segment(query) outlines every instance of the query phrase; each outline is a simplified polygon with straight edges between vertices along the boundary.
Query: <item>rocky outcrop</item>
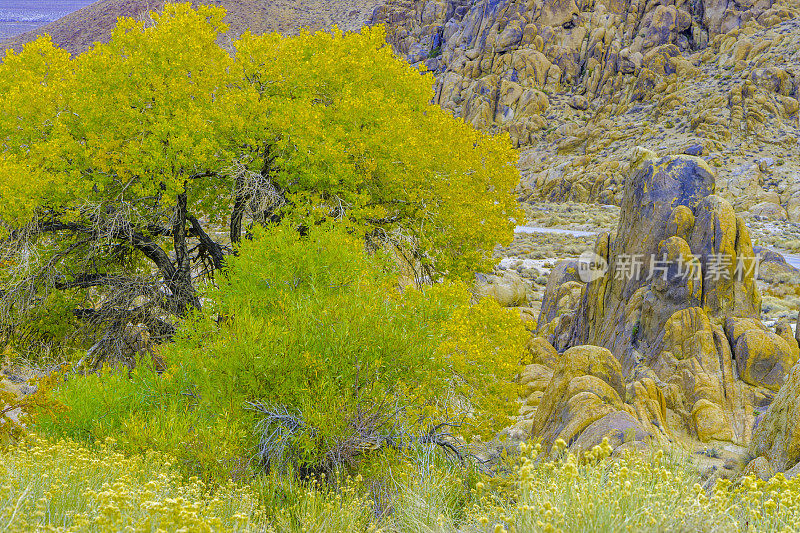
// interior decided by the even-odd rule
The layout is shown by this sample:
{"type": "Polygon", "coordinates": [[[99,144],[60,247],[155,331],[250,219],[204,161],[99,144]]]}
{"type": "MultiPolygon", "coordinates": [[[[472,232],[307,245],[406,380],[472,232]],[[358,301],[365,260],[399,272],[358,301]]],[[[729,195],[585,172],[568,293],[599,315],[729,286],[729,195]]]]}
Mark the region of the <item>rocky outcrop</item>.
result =
{"type": "Polygon", "coordinates": [[[527,283],[519,276],[515,272],[506,271],[501,276],[495,275],[480,274],[476,276],[476,294],[479,298],[486,297],[491,297],[497,300],[503,307],[518,306],[525,304],[527,300],[527,283]]]}
{"type": "MultiPolygon", "coordinates": [[[[398,0],[376,9],[371,22],[387,24],[391,30],[389,41],[411,64],[423,63],[438,74],[437,102],[478,126],[505,125],[520,144],[525,144],[531,130],[541,129],[549,102],[547,94],[569,88],[575,94],[566,102],[579,111],[586,110],[594,98],[629,91],[629,102],[642,101],[650,96],[662,76],[693,70],[682,55],[706,48],[715,38],[748,24],[771,25],[791,17],[793,12],[768,0],[739,4],[711,0],[664,5],[657,3],[604,1],[595,3],[577,2],[573,0],[398,0]]],[[[774,74],[755,75],[762,85],[782,87],[774,74]]],[[[744,61],[752,51],[752,47],[737,49],[737,60],[744,61]]],[[[790,83],[783,91],[792,91],[790,83]]]]}
{"type": "MultiPolygon", "coordinates": [[[[577,443],[577,447],[592,446],[602,441],[604,437],[631,430],[643,440],[646,434],[636,419],[626,411],[624,382],[618,360],[605,348],[594,346],[578,346],[569,349],[563,354],[547,386],[544,390],[533,420],[532,433],[543,440],[546,446],[552,445],[559,438],[570,444],[577,443]],[[585,431],[590,428],[590,433],[584,436],[585,431]]],[[[624,435],[617,440],[619,445],[626,441],[624,435]]]]}
{"type": "Polygon", "coordinates": [[[800,87],[800,3],[796,0],[769,0],[739,3],[702,0],[695,2],[584,2],[553,0],[397,0],[375,10],[372,21],[386,23],[390,30],[389,41],[409,62],[425,65],[437,75],[435,102],[479,128],[508,132],[513,142],[523,150],[519,163],[523,174],[520,198],[621,204],[623,186],[630,169],[624,162],[631,145],[647,145],[660,156],[684,153],[702,156],[717,172],[717,193],[731,202],[738,211],[749,210],[755,216],[800,222],[800,160],[796,159],[800,87]]]}
{"type": "Polygon", "coordinates": [[[577,260],[566,260],[558,263],[550,273],[543,298],[541,309],[537,323],[538,327],[537,333],[543,336],[554,346],[563,350],[567,345],[574,317],[574,312],[580,301],[581,292],[584,284],[579,276],[577,260]]]}
{"type": "MultiPolygon", "coordinates": [[[[748,230],[728,202],[715,194],[714,171],[701,158],[685,155],[661,158],[645,150],[637,150],[626,184],[618,230],[598,236],[594,251],[596,264],[607,265],[606,273],[581,282],[579,302],[572,298],[573,270],[581,273],[581,265],[564,264],[552,272],[540,317],[537,353],[549,352],[541,344],[549,339],[560,354],[551,379],[533,418],[532,434],[547,441],[556,438],[577,444],[583,430],[612,413],[625,412],[608,419],[625,426],[632,416],[637,425],[632,433],[658,439],[689,439],[702,442],[723,441],[745,446],[750,442],[756,415],[766,409],[800,355],[800,349],[786,326],[770,332],[760,321],[760,296],[755,284],[755,260],[748,230]],[[602,361],[603,375],[586,366],[585,360],[602,361]]],[[[594,442],[597,428],[583,441],[594,442]]]]}
{"type": "Polygon", "coordinates": [[[800,270],[789,264],[783,256],[778,252],[757,246],[753,246],[754,251],[759,257],[758,279],[772,283],[776,283],[781,281],[800,280],[800,270]]]}

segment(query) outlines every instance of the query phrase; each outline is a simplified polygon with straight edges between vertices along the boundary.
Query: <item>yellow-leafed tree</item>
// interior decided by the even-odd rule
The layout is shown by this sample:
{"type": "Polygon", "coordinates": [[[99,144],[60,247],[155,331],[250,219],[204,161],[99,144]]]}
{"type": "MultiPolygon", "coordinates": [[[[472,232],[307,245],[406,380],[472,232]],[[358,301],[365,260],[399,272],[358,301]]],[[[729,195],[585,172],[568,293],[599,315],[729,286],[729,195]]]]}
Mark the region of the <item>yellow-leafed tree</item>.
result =
{"type": "Polygon", "coordinates": [[[494,245],[510,239],[517,208],[511,192],[519,180],[509,139],[479,132],[432,104],[434,79],[394,57],[381,27],[363,29],[360,34],[303,33],[295,37],[245,35],[226,49],[218,44],[225,29],[223,9],[170,3],[148,23],[122,18],[110,41],[73,58],[44,37],[5,57],[0,67],[0,308],[8,339],[48,342],[80,330],[99,353],[123,347],[125,325],[145,323],[153,340],[173,334],[172,318],[201,305],[196,284],[221,268],[253,225],[290,224],[301,233],[326,221],[341,220],[373,246],[390,247],[412,267],[418,281],[465,276],[488,265],[494,245]]]}

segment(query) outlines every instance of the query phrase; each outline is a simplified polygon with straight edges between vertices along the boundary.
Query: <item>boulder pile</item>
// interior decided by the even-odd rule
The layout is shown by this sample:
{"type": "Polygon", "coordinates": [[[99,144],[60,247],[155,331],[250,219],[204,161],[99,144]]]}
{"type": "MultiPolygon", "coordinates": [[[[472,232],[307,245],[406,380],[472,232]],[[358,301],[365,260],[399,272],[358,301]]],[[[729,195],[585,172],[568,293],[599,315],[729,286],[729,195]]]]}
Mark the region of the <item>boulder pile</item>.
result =
{"type": "Polygon", "coordinates": [[[437,76],[435,102],[481,129],[508,132],[513,142],[522,149],[520,164],[523,175],[520,197],[540,200],[590,202],[621,205],[625,180],[631,169],[625,162],[632,146],[648,146],[660,156],[683,153],[703,157],[717,172],[717,192],[739,211],[749,210],[755,217],[800,222],[800,159],[798,155],[800,76],[800,4],[799,0],[634,2],[557,0],[392,0],[376,9],[371,23],[386,23],[392,47],[412,64],[424,65],[437,76]]]}

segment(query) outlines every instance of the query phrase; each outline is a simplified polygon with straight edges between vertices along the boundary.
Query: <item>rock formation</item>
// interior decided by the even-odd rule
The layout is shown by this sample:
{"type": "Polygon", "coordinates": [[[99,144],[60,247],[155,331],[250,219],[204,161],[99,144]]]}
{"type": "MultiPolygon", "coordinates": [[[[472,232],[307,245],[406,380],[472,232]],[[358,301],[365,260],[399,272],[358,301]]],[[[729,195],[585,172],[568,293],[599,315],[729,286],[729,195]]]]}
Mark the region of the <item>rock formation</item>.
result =
{"type": "Polygon", "coordinates": [[[411,63],[424,63],[437,77],[435,102],[479,128],[507,131],[516,145],[521,147],[522,198],[600,202],[620,205],[629,168],[624,162],[631,146],[647,146],[661,155],[680,153],[702,156],[717,170],[717,191],[738,209],[774,219],[800,222],[800,159],[798,155],[800,76],[800,4],[798,0],[638,2],[551,0],[394,0],[376,9],[371,21],[388,25],[391,45],[411,63]]]}
{"type": "Polygon", "coordinates": [[[792,371],[785,384],[763,417],[759,422],[749,449],[750,453],[754,458],[747,469],[753,473],[768,477],[777,472],[785,472],[786,477],[793,477],[800,474],[800,365],[796,365],[792,371]]]}
{"type": "Polygon", "coordinates": [[[625,431],[633,441],[653,438],[663,440],[723,441],[742,446],[750,444],[755,417],[767,409],[800,355],[797,341],[787,326],[771,332],[760,321],[760,296],[755,284],[755,258],[747,228],[728,202],[715,194],[714,172],[701,158],[685,155],[659,158],[651,152],[638,149],[625,185],[619,226],[615,232],[598,236],[594,251],[596,264],[607,265],[607,271],[589,279],[581,279],[582,265],[566,261],[552,271],[539,318],[538,339],[529,346],[535,363],[523,375],[527,396],[523,412],[531,421],[531,434],[550,443],[560,437],[577,449],[610,433],[622,444],[625,431]]]}

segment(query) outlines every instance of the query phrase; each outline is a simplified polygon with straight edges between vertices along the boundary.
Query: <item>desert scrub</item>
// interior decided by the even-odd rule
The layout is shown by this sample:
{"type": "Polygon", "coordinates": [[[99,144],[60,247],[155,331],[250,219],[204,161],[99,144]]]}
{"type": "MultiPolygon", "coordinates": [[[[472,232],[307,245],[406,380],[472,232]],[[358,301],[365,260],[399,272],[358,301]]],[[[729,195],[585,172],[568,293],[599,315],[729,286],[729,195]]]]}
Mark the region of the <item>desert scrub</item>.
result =
{"type": "Polygon", "coordinates": [[[158,347],[168,367],[160,374],[144,361],[131,371],[107,369],[92,375],[70,374],[45,392],[61,411],[37,410],[33,417],[36,430],[49,437],[92,441],[113,437],[122,451],[138,454],[152,448],[175,457],[186,475],[196,475],[207,481],[245,478],[258,471],[287,471],[300,468],[331,473],[344,465],[355,468],[366,457],[387,446],[410,447],[422,439],[429,443],[439,438],[430,431],[446,419],[455,423],[448,427],[467,441],[474,433],[488,439],[508,424],[518,408],[514,380],[527,333],[517,313],[501,308],[496,301],[488,298],[473,304],[467,284],[457,281],[400,290],[395,263],[385,253],[364,254],[364,241],[340,228],[316,227],[305,238],[289,227],[274,227],[270,232],[254,229],[254,238],[241,244],[239,257],[229,257],[226,272],[217,281],[218,288],[207,291],[204,309],[185,321],[172,343],[158,347]]]}
{"type": "Polygon", "coordinates": [[[91,448],[69,440],[33,439],[5,449],[1,455],[3,482],[0,486],[0,523],[5,531],[15,531],[172,531],[182,528],[192,531],[245,531],[259,528],[263,514],[252,488],[231,483],[221,485],[212,490],[196,478],[184,480],[173,466],[174,460],[168,456],[153,452],[140,455],[126,456],[114,450],[112,439],[91,448]]]}
{"type": "Polygon", "coordinates": [[[0,525],[7,531],[182,531],[341,532],[434,532],[441,533],[558,531],[571,532],[664,531],[796,531],[800,518],[800,479],[787,480],[781,473],[769,481],[746,477],[736,483],[721,479],[708,491],[699,484],[700,476],[684,458],[657,452],[610,457],[611,449],[607,442],[582,457],[565,453],[563,440],[552,457],[540,456],[538,447],[522,444],[519,456],[505,458],[492,476],[442,461],[439,454],[407,458],[384,470],[382,504],[376,505],[375,479],[358,475],[327,480],[323,476],[302,480],[289,476],[256,476],[246,484],[225,483],[212,488],[196,478],[181,478],[171,457],[154,452],[126,457],[113,449],[113,440],[90,448],[66,439],[57,442],[34,438],[1,452],[5,481],[0,487],[0,525]]]}
{"type": "Polygon", "coordinates": [[[582,457],[564,452],[565,442],[558,440],[554,458],[541,457],[539,446],[523,444],[509,476],[488,478],[477,485],[474,506],[470,511],[470,520],[481,531],[531,532],[704,531],[712,532],[743,531],[795,531],[800,520],[800,479],[787,480],[780,474],[769,481],[745,477],[738,484],[721,478],[708,491],[701,486],[699,473],[680,455],[670,456],[659,450],[649,454],[627,452],[612,458],[608,440],[582,457]]]}

